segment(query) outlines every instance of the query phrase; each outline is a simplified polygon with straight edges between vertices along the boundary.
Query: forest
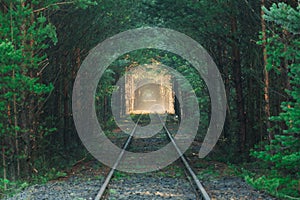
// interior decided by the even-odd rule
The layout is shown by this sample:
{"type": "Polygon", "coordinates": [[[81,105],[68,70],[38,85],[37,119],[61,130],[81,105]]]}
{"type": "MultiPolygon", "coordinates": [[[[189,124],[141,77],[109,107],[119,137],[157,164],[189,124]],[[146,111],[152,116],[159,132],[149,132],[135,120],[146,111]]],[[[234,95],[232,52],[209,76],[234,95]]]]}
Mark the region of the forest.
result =
{"type": "MultiPolygon", "coordinates": [[[[0,0],[0,134],[0,198],[12,194],[34,183],[44,183],[61,176],[65,176],[65,171],[83,158],[92,157],[83,145],[76,131],[72,111],[72,97],[73,85],[78,71],[83,61],[94,47],[106,39],[126,30],[145,27],[157,27],[171,29],[182,33],[192,38],[204,47],[213,59],[219,69],[225,88],[227,101],[225,122],[221,136],[213,150],[205,159],[224,163],[234,167],[236,173],[241,176],[253,187],[266,192],[280,199],[300,199],[300,12],[300,0],[211,0],[65,0],[0,0]]],[[[190,63],[179,56],[170,52],[154,49],[139,49],[117,58],[102,75],[95,97],[98,119],[103,129],[112,130],[116,128],[111,109],[111,96],[114,90],[114,85],[127,69],[143,64],[160,63],[171,66],[186,78],[192,86],[197,96],[202,114],[197,137],[200,140],[204,138],[210,119],[210,100],[205,83],[190,63]]]]}

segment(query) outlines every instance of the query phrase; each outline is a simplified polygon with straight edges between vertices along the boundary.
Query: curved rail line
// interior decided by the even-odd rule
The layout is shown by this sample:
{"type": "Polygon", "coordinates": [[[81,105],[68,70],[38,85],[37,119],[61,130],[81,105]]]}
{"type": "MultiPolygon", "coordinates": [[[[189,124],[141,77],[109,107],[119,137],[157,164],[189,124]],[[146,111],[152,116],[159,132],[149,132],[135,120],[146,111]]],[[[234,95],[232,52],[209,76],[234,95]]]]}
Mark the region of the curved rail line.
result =
{"type": "MultiPolygon", "coordinates": [[[[164,124],[159,115],[159,118],[168,137],[172,143],[177,152],[180,156],[180,158],[185,167],[192,178],[200,194],[198,194],[201,198],[203,200],[211,200],[211,199],[203,186],[190,166],[187,160],[183,154],[174,140],[171,134],[167,128],[165,124],[164,124]]],[[[98,193],[94,200],[100,200],[104,194],[105,191],[109,183],[112,178],[116,168],[119,164],[122,158],[132,139],[135,133],[136,128],[140,119],[141,118],[139,118],[135,126],[127,140],[123,147],[123,148],[116,161],[114,165],[107,176],[98,193]]]]}

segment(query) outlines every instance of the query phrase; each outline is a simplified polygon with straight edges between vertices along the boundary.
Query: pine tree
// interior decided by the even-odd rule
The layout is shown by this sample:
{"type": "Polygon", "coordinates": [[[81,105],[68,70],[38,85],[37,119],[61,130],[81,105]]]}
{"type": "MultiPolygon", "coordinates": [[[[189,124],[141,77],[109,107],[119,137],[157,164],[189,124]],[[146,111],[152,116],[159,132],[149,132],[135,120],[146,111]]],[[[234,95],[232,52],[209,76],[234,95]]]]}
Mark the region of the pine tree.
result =
{"type": "Polygon", "coordinates": [[[262,165],[266,164],[271,167],[271,171],[267,174],[256,179],[250,177],[248,180],[257,187],[262,188],[279,197],[293,199],[300,196],[299,182],[300,174],[299,168],[300,164],[300,78],[300,56],[299,52],[300,48],[300,5],[295,9],[284,3],[273,4],[269,10],[264,8],[266,22],[267,21],[276,23],[276,29],[268,38],[267,48],[268,60],[268,70],[276,70],[280,73],[284,73],[286,62],[288,65],[288,82],[286,91],[290,98],[281,104],[282,112],[277,116],[271,117],[271,121],[278,124],[274,128],[280,128],[280,134],[275,134],[270,144],[265,145],[263,150],[252,151],[252,155],[262,160],[262,165]],[[284,122],[287,127],[282,130],[279,124],[280,122],[284,122]]]}
{"type": "MultiPolygon", "coordinates": [[[[5,0],[1,2],[0,22],[1,26],[0,37],[0,121],[0,132],[2,156],[3,179],[0,179],[3,184],[0,189],[7,189],[7,183],[20,178],[30,177],[33,172],[37,174],[44,163],[40,158],[47,145],[46,137],[55,130],[55,128],[44,112],[45,105],[53,88],[53,84],[43,79],[45,69],[49,64],[47,56],[44,51],[50,46],[48,45],[57,43],[56,30],[54,26],[49,22],[48,14],[59,6],[69,4],[74,4],[74,1],[66,2],[62,2],[54,0],[44,1],[14,0],[5,0]]],[[[86,7],[95,2],[88,0],[76,1],[76,7],[86,7]]]]}

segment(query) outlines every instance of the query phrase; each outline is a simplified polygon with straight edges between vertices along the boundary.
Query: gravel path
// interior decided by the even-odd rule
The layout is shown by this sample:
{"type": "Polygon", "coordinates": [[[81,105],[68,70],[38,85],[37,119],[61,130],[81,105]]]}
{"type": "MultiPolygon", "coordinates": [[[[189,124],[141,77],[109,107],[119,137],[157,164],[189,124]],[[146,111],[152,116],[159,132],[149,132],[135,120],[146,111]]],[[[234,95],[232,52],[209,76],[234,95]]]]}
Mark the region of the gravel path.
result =
{"type": "MultiPolygon", "coordinates": [[[[173,162],[172,166],[162,170],[163,171],[141,174],[129,174],[117,172],[114,178],[110,184],[105,199],[110,200],[159,200],[163,199],[186,200],[193,200],[197,199],[194,189],[190,184],[185,177],[181,166],[173,162]]],[[[23,191],[11,198],[7,198],[7,200],[91,200],[95,197],[101,186],[104,180],[103,174],[109,170],[104,167],[99,168],[96,170],[90,167],[88,173],[83,172],[77,173],[62,181],[53,181],[47,184],[30,186],[23,191]]],[[[212,200],[276,200],[274,198],[255,190],[239,177],[233,177],[205,175],[201,174],[201,169],[198,170],[199,176],[212,200]]],[[[147,141],[142,139],[133,140],[130,150],[134,152],[146,152],[155,150],[161,146],[164,146],[166,141],[164,137],[155,137],[147,141]]],[[[116,144],[123,144],[127,136],[119,134],[117,138],[114,138],[116,144]]],[[[190,163],[196,164],[197,161],[190,160],[190,163]]]]}
{"type": "Polygon", "coordinates": [[[241,178],[235,177],[224,177],[219,179],[207,181],[203,181],[203,183],[206,187],[206,188],[212,199],[213,200],[275,200],[275,198],[271,197],[270,196],[263,193],[255,190],[243,180],[241,178]]]}
{"type": "Polygon", "coordinates": [[[192,200],[197,199],[192,187],[190,186],[189,182],[182,178],[177,178],[177,179],[166,177],[162,177],[152,176],[140,174],[136,175],[131,176],[122,180],[116,180],[111,183],[109,187],[109,193],[106,199],[113,200],[125,200],[129,199],[136,200],[147,200],[151,199],[160,200],[165,199],[184,200],[182,199],[188,200],[192,200]]]}
{"type": "MultiPolygon", "coordinates": [[[[138,200],[144,200],[148,199],[157,200],[165,199],[184,200],[192,200],[197,199],[193,188],[191,187],[189,182],[183,177],[167,177],[161,173],[155,173],[123,175],[114,179],[110,185],[105,199],[112,200],[123,200],[127,199],[138,200]]],[[[8,200],[92,200],[98,192],[103,181],[103,177],[97,177],[93,176],[89,177],[73,176],[64,181],[57,181],[45,184],[46,185],[35,185],[29,187],[20,193],[11,198],[6,199],[8,200]]],[[[274,200],[274,198],[255,190],[247,184],[241,178],[233,177],[224,177],[216,179],[208,180],[203,181],[203,185],[207,190],[213,200],[274,200]]]]}
{"type": "Polygon", "coordinates": [[[52,183],[48,183],[44,185],[37,185],[31,186],[20,193],[9,199],[10,200],[92,200],[95,196],[101,185],[102,180],[92,180],[84,179],[76,177],[72,177],[65,181],[61,181],[52,183]]]}

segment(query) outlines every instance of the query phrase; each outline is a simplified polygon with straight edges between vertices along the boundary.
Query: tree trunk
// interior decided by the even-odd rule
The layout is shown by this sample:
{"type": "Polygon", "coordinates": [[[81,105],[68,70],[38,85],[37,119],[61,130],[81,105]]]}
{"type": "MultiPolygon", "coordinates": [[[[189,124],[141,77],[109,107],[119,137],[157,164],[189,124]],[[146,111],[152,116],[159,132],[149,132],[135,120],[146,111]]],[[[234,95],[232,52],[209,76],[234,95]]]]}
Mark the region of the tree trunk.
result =
{"type": "Polygon", "coordinates": [[[233,69],[234,79],[236,94],[237,114],[239,124],[240,144],[240,151],[243,152],[245,148],[246,136],[246,121],[244,107],[243,93],[242,84],[241,62],[240,57],[240,50],[237,43],[236,39],[237,29],[237,21],[236,17],[232,17],[231,22],[231,32],[233,37],[232,48],[232,55],[233,69]]]}
{"type": "Polygon", "coordinates": [[[63,127],[64,133],[64,146],[67,150],[68,146],[68,135],[69,119],[69,107],[68,90],[69,82],[67,74],[67,70],[66,68],[65,74],[63,88],[64,86],[64,100],[63,98],[64,104],[64,129],[63,127]]]}
{"type": "MultiPolygon", "coordinates": [[[[289,74],[289,66],[288,59],[286,58],[284,58],[283,67],[284,68],[283,71],[284,75],[285,85],[284,85],[287,90],[291,90],[290,77],[288,74],[289,74]]],[[[284,40],[284,52],[287,52],[288,50],[288,44],[290,37],[290,35],[288,31],[287,30],[283,30],[284,40]]],[[[284,99],[284,101],[288,101],[290,99],[284,99]]]]}
{"type": "MultiPolygon", "coordinates": [[[[20,177],[20,167],[19,150],[19,135],[17,130],[18,122],[18,114],[17,109],[16,94],[14,94],[13,97],[13,109],[14,121],[14,125],[15,141],[15,151],[17,167],[17,177],[20,177]]],[[[15,77],[15,73],[13,69],[13,80],[15,77]]]]}
{"type": "MultiPolygon", "coordinates": [[[[223,58],[225,57],[226,53],[225,46],[225,48],[222,48],[222,44],[221,41],[218,41],[218,49],[219,65],[221,69],[222,67],[222,74],[224,74],[225,86],[226,97],[229,98],[230,96],[230,84],[229,73],[228,64],[224,62],[223,58]]],[[[231,119],[229,103],[229,100],[227,100],[226,111],[227,112],[226,114],[224,130],[224,138],[228,138],[230,134],[229,133],[230,130],[229,130],[231,119]]]]}
{"type": "MultiPolygon", "coordinates": [[[[19,135],[16,127],[18,126],[18,120],[17,103],[15,91],[14,89],[13,100],[13,114],[14,124],[15,142],[15,151],[14,156],[16,156],[17,172],[17,177],[21,176],[20,175],[20,168],[19,149],[19,135]]],[[[10,12],[10,20],[11,42],[14,42],[14,38],[13,23],[13,17],[12,15],[13,5],[11,1],[9,6],[10,12]]],[[[10,124],[12,124],[10,118],[10,107],[8,104],[8,117],[10,121],[10,124]]],[[[12,80],[16,79],[15,78],[15,71],[13,68],[12,75],[12,80]]]]}
{"type": "Polygon", "coordinates": [[[6,162],[5,149],[3,145],[2,148],[2,159],[3,175],[3,181],[4,179],[3,184],[4,191],[8,190],[7,189],[7,185],[6,183],[7,177],[7,173],[6,162]]]}
{"type": "MultiPolygon", "coordinates": [[[[264,98],[265,104],[264,109],[266,117],[266,126],[269,131],[268,132],[268,137],[270,142],[272,140],[274,136],[272,131],[270,131],[271,125],[269,119],[271,115],[270,114],[270,108],[269,89],[269,74],[267,68],[267,60],[266,37],[266,23],[263,17],[264,16],[264,12],[262,8],[261,11],[261,18],[262,36],[263,43],[262,45],[263,49],[263,53],[264,75],[264,98]]],[[[265,0],[261,0],[261,7],[264,7],[265,3],[265,0]]]]}

